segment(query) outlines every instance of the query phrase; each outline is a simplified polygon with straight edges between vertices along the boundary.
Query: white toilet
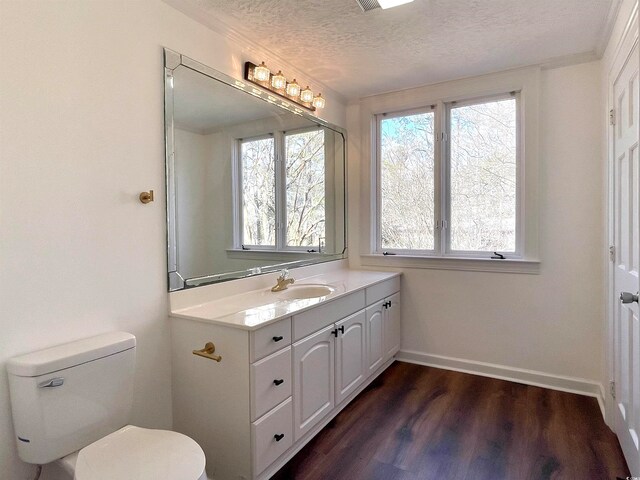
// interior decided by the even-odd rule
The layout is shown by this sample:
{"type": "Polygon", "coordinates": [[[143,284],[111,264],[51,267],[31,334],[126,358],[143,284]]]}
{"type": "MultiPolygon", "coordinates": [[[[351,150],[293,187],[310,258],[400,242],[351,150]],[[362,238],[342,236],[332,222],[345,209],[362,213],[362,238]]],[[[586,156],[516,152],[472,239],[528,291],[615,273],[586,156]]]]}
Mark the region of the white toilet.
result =
{"type": "Polygon", "coordinates": [[[136,338],[129,333],[113,332],[61,345],[10,359],[7,364],[14,425],[19,456],[25,462],[35,464],[55,463],[56,468],[76,480],[206,480],[204,451],[193,439],[176,432],[141,428],[127,424],[132,404],[133,394],[136,338]]]}

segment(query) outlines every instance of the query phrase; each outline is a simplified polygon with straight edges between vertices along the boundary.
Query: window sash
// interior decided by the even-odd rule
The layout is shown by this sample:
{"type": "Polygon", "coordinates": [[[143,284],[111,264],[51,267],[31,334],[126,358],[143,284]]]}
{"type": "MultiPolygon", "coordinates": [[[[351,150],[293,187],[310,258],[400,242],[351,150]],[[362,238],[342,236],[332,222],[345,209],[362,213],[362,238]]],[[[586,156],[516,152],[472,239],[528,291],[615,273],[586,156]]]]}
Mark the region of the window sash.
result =
{"type": "Polygon", "coordinates": [[[278,229],[277,192],[277,168],[278,164],[277,153],[277,140],[272,133],[248,138],[237,139],[236,143],[235,168],[237,180],[234,185],[237,190],[236,226],[238,242],[238,248],[249,247],[252,249],[273,249],[277,245],[278,229]],[[244,177],[243,173],[244,167],[243,158],[243,146],[246,144],[267,139],[274,139],[273,145],[274,171],[276,171],[276,178],[274,178],[274,205],[276,215],[274,221],[274,244],[263,244],[261,245],[248,243],[245,238],[244,191],[244,177]]]}
{"type": "Polygon", "coordinates": [[[515,252],[503,252],[508,258],[523,259],[524,246],[523,217],[523,158],[522,135],[523,121],[520,90],[508,93],[470,98],[462,98],[458,100],[440,101],[429,107],[405,110],[376,114],[374,119],[375,155],[376,168],[374,170],[372,202],[375,206],[372,236],[372,251],[378,254],[437,257],[487,258],[494,253],[487,251],[451,250],[451,187],[450,183],[451,151],[451,139],[450,116],[452,108],[476,105],[509,99],[516,99],[516,174],[515,237],[515,252]],[[434,229],[434,250],[419,249],[382,248],[382,193],[381,189],[382,169],[381,120],[429,112],[434,112],[434,155],[434,195],[435,224],[434,229]]]}
{"type": "Polygon", "coordinates": [[[376,175],[375,182],[376,188],[372,189],[375,193],[375,210],[376,216],[375,227],[375,241],[374,250],[378,253],[384,254],[386,252],[394,254],[436,254],[439,242],[439,231],[434,227],[434,249],[419,249],[419,250],[395,248],[384,248],[382,245],[382,122],[385,120],[415,115],[432,113],[434,118],[434,216],[437,220],[439,206],[438,183],[435,177],[438,171],[438,150],[439,146],[435,139],[438,128],[438,116],[435,104],[429,106],[387,113],[383,113],[376,115],[376,131],[375,135],[376,141],[376,160],[377,168],[375,169],[376,175]]]}
{"type": "Polygon", "coordinates": [[[521,194],[522,188],[521,173],[522,169],[521,126],[520,92],[512,92],[502,94],[475,98],[452,102],[444,103],[445,117],[445,123],[447,140],[443,157],[443,191],[444,199],[443,203],[445,207],[443,214],[448,228],[443,229],[444,235],[443,249],[444,255],[460,257],[485,257],[493,254],[493,250],[469,250],[453,249],[451,240],[452,232],[452,216],[451,167],[451,113],[453,109],[507,100],[515,100],[515,139],[516,143],[515,174],[516,187],[515,214],[515,240],[514,251],[499,251],[510,258],[522,258],[523,247],[522,243],[521,214],[521,194]]]}
{"type": "Polygon", "coordinates": [[[326,238],[326,195],[327,191],[326,180],[326,141],[324,129],[316,127],[307,127],[283,132],[283,180],[283,197],[282,210],[284,214],[283,219],[283,249],[290,250],[306,251],[320,247],[318,245],[289,245],[290,233],[287,227],[290,213],[289,208],[289,202],[287,196],[287,183],[289,179],[287,177],[287,165],[289,161],[287,157],[287,138],[308,133],[321,132],[322,136],[322,141],[323,179],[323,213],[323,228],[324,235],[320,238],[326,238]]]}

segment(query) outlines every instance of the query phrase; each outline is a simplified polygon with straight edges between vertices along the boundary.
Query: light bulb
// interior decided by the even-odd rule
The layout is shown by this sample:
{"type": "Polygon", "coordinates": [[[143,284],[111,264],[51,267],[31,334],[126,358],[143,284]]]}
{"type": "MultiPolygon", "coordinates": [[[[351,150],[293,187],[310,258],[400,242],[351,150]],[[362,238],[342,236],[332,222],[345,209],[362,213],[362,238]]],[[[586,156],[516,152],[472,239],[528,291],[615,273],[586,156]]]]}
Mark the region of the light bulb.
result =
{"type": "Polygon", "coordinates": [[[301,94],[300,92],[300,97],[301,101],[306,103],[310,103],[313,101],[314,97],[313,91],[311,91],[308,85],[305,90],[302,90],[301,94]]]}
{"type": "Polygon", "coordinates": [[[299,96],[300,94],[301,89],[300,85],[296,83],[296,79],[294,79],[293,82],[287,84],[286,88],[286,92],[288,96],[294,97],[294,98],[299,96]]]}
{"type": "Polygon", "coordinates": [[[271,73],[269,69],[266,66],[264,62],[263,61],[260,65],[255,67],[253,75],[254,75],[254,79],[260,81],[268,81],[270,77],[271,73]]]}
{"type": "Polygon", "coordinates": [[[287,83],[286,79],[283,75],[281,71],[277,71],[279,72],[271,78],[271,83],[272,87],[278,90],[281,90],[285,88],[287,83]]]}
{"type": "Polygon", "coordinates": [[[313,100],[312,105],[317,108],[320,109],[324,108],[325,106],[325,99],[320,95],[322,94],[318,94],[313,100]]]}

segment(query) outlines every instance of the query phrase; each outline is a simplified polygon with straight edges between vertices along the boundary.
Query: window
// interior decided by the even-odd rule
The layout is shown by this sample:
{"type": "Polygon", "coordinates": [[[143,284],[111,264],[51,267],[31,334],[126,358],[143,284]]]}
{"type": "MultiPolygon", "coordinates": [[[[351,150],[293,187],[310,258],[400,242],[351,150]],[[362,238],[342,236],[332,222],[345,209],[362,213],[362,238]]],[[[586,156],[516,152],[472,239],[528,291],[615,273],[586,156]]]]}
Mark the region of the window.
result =
{"type": "Polygon", "coordinates": [[[240,215],[238,239],[241,249],[288,250],[318,250],[325,238],[325,138],[323,129],[306,129],[290,132],[274,132],[266,136],[239,140],[238,169],[240,180],[239,195],[240,215]]]}
{"type": "Polygon", "coordinates": [[[381,224],[381,249],[425,250],[434,251],[435,207],[435,193],[434,112],[415,112],[394,116],[383,116],[380,121],[380,152],[381,170],[380,174],[381,202],[380,208],[381,224]]]}
{"type": "Polygon", "coordinates": [[[519,93],[505,95],[467,101],[440,103],[424,109],[377,116],[378,155],[378,195],[376,249],[377,253],[488,258],[497,251],[510,258],[522,257],[519,223],[519,161],[519,93]]]}
{"type": "Polygon", "coordinates": [[[285,135],[286,191],[286,209],[287,215],[286,230],[287,246],[304,247],[318,245],[324,237],[325,225],[325,171],[324,130],[315,130],[306,132],[289,134],[285,135]]]}
{"type": "Polygon", "coordinates": [[[275,246],[276,216],[275,161],[275,146],[274,137],[259,139],[240,141],[241,158],[243,238],[243,245],[264,246],[275,246]]]}

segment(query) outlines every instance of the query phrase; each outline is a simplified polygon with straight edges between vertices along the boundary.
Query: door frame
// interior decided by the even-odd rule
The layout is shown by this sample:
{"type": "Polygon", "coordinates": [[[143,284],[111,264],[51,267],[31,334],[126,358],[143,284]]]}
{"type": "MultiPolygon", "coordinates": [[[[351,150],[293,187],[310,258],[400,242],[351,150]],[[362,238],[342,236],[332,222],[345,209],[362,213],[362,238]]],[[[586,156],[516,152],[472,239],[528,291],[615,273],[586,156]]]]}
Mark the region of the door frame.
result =
{"type": "MultiPolygon", "coordinates": [[[[613,87],[617,78],[639,40],[638,13],[638,3],[636,2],[618,43],[610,69],[607,75],[607,83],[606,138],[607,174],[606,195],[607,201],[606,236],[607,244],[606,265],[606,346],[605,350],[606,372],[607,378],[604,387],[603,397],[605,405],[605,422],[615,433],[614,418],[615,403],[610,386],[615,379],[615,344],[614,319],[617,295],[614,291],[614,264],[609,255],[609,247],[614,245],[614,220],[613,209],[615,204],[613,171],[614,161],[614,140],[615,130],[610,123],[609,112],[616,107],[613,92],[613,87]]],[[[640,125],[638,125],[639,132],[640,136],[640,125]]]]}

